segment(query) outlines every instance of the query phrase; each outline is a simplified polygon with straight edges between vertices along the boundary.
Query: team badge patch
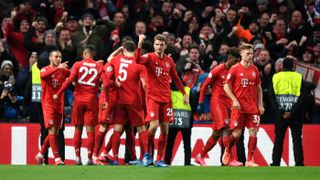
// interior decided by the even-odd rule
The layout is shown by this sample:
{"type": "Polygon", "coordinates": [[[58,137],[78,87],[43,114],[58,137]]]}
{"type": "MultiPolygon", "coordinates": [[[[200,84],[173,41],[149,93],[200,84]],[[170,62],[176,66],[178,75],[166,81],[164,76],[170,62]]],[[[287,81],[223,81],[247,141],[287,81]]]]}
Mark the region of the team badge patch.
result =
{"type": "Polygon", "coordinates": [[[151,111],[150,113],[150,117],[154,117],[155,116],[155,112],[151,111]]]}
{"type": "Polygon", "coordinates": [[[110,72],[114,69],[110,66],[107,67],[107,72],[110,72]]]}
{"type": "Polygon", "coordinates": [[[238,126],[238,122],[234,122],[234,126],[237,127],[238,126]]]}
{"type": "Polygon", "coordinates": [[[228,74],[227,77],[227,79],[230,79],[231,78],[231,74],[228,74]]]}
{"type": "Polygon", "coordinates": [[[53,120],[49,120],[49,124],[52,125],[53,125],[53,120]]]}
{"type": "Polygon", "coordinates": [[[208,74],[208,78],[212,78],[212,73],[211,72],[208,74]]]}
{"type": "Polygon", "coordinates": [[[170,68],[170,63],[166,62],[166,67],[169,68],[170,68]]]}
{"type": "Polygon", "coordinates": [[[252,72],[252,76],[255,77],[256,77],[256,73],[254,72],[252,72]]]}

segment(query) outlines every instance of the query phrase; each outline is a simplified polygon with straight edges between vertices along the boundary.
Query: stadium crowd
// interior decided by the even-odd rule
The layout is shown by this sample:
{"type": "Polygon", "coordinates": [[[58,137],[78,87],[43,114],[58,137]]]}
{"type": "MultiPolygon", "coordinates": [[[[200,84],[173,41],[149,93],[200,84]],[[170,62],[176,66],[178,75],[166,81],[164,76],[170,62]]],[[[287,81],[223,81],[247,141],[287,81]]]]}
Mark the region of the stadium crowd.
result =
{"type": "MultiPolygon", "coordinates": [[[[18,0],[8,1],[0,1],[1,6],[0,57],[0,122],[40,122],[41,106],[35,78],[32,74],[35,62],[40,69],[50,64],[49,55],[53,50],[60,50],[62,54],[62,62],[66,62],[71,69],[75,63],[82,59],[83,51],[87,45],[93,45],[96,51],[95,60],[102,60],[106,62],[109,55],[120,47],[127,40],[131,40],[138,44],[140,34],[146,37],[142,45],[142,54],[153,52],[153,39],[158,33],[166,36],[168,42],[165,53],[170,55],[175,62],[178,74],[186,86],[200,90],[199,77],[220,64],[227,61],[227,53],[229,48],[238,46],[242,43],[248,43],[253,44],[253,63],[259,70],[263,92],[265,112],[261,118],[261,123],[273,123],[275,118],[268,95],[269,86],[275,73],[281,71],[283,58],[289,57],[315,67],[320,67],[320,0],[210,0],[173,1],[165,0],[119,0],[115,1],[107,0],[18,0]]],[[[314,95],[310,94],[307,99],[308,110],[305,115],[305,123],[320,123],[319,107],[315,103],[314,95]]],[[[71,108],[73,100],[73,86],[66,91],[65,102],[66,113],[71,108]]],[[[195,109],[197,103],[191,105],[195,109]]]]}

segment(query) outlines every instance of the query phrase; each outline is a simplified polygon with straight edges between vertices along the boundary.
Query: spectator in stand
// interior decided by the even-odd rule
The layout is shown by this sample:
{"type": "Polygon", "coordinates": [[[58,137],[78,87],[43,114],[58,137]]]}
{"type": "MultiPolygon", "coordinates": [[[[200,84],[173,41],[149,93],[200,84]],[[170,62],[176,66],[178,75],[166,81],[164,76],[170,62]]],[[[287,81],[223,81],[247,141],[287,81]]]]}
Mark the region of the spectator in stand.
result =
{"type": "Polygon", "coordinates": [[[18,101],[15,90],[15,79],[13,73],[13,66],[12,62],[8,60],[4,60],[1,64],[0,77],[0,95],[1,93],[0,100],[0,119],[1,121],[5,120],[8,122],[18,122],[18,116],[20,116],[20,112],[19,108],[22,101],[18,101]]]}
{"type": "Polygon", "coordinates": [[[191,34],[193,39],[198,36],[199,32],[199,22],[198,17],[194,15],[192,11],[187,11],[184,15],[183,21],[182,21],[178,24],[177,31],[178,32],[176,32],[179,37],[184,37],[182,36],[188,33],[191,34]]]}
{"type": "Polygon", "coordinates": [[[291,18],[288,24],[287,31],[287,35],[289,42],[293,41],[294,40],[298,42],[301,40],[302,36],[306,36],[309,34],[311,34],[311,27],[310,22],[307,22],[303,19],[302,14],[299,10],[296,10],[291,13],[291,18]]]}
{"type": "Polygon", "coordinates": [[[31,52],[35,52],[34,51],[39,53],[44,44],[44,35],[46,31],[48,28],[48,22],[46,18],[44,17],[38,17],[32,24],[28,31],[25,35],[24,44],[27,49],[31,52]]]}
{"type": "Polygon", "coordinates": [[[79,24],[78,19],[76,16],[69,15],[71,16],[68,16],[65,25],[64,23],[65,28],[66,28],[70,31],[72,35],[76,32],[77,32],[79,28],[79,24]]]}
{"type": "Polygon", "coordinates": [[[66,29],[62,29],[58,34],[58,40],[57,44],[62,54],[62,60],[63,62],[68,61],[68,66],[71,67],[72,67],[75,61],[76,53],[76,49],[72,42],[71,35],[71,34],[70,30],[66,29]]]}
{"type": "Polygon", "coordinates": [[[95,19],[93,15],[89,13],[85,13],[82,17],[80,23],[81,21],[81,26],[79,30],[73,34],[72,39],[72,41],[76,47],[77,51],[77,58],[75,59],[81,59],[82,54],[84,47],[88,44],[89,44],[93,45],[96,49],[96,58],[103,58],[104,52],[105,51],[103,43],[103,39],[109,39],[111,28],[108,26],[104,24],[100,25],[96,25],[95,19]]]}
{"type": "Polygon", "coordinates": [[[29,24],[27,20],[28,19],[22,19],[20,20],[16,18],[17,14],[17,12],[12,10],[11,15],[11,20],[8,24],[5,31],[5,36],[7,40],[9,47],[13,54],[15,58],[15,59],[18,63],[19,67],[27,67],[28,65],[27,54],[28,56],[28,51],[24,45],[23,42],[24,42],[25,34],[28,30],[29,28],[29,24]],[[14,26],[19,23],[19,27],[14,26]],[[15,29],[19,29],[16,32],[15,29]]]}
{"type": "Polygon", "coordinates": [[[194,87],[195,84],[198,78],[198,75],[204,73],[200,65],[201,62],[200,57],[200,51],[198,46],[194,45],[190,47],[190,52],[188,57],[185,57],[185,62],[184,62],[182,71],[183,75],[183,82],[190,88],[194,87]]]}

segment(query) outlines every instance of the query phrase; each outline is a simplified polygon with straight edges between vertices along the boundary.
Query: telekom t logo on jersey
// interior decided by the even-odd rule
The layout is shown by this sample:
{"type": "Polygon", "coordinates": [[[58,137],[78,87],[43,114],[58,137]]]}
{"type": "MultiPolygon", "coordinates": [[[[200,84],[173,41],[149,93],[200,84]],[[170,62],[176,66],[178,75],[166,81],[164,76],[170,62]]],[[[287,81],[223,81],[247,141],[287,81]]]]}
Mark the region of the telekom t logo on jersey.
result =
{"type": "Polygon", "coordinates": [[[249,82],[247,78],[242,78],[241,81],[242,87],[248,87],[246,86],[250,83],[249,82]]]}
{"type": "Polygon", "coordinates": [[[160,67],[156,67],[156,70],[155,71],[157,76],[160,76],[162,73],[162,68],[160,67]]]}

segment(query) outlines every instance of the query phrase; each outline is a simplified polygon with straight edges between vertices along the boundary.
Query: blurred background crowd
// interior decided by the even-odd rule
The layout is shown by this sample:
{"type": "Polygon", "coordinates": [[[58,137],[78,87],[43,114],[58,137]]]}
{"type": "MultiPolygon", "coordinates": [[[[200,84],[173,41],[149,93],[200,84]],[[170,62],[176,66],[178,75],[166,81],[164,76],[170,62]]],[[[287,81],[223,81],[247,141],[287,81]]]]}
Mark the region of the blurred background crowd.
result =
{"type": "MultiPolygon", "coordinates": [[[[273,116],[269,109],[270,104],[267,96],[268,86],[274,73],[280,71],[283,58],[289,56],[295,59],[317,69],[320,65],[320,0],[314,0],[154,0],[10,0],[0,0],[0,18],[1,24],[0,39],[0,103],[0,122],[38,122],[37,118],[29,118],[41,106],[33,106],[33,100],[37,95],[32,86],[32,66],[36,63],[39,68],[49,64],[48,56],[50,51],[57,49],[61,50],[63,57],[63,61],[68,61],[70,69],[75,61],[80,60],[83,48],[88,44],[94,45],[97,50],[97,59],[106,60],[110,53],[119,47],[126,39],[131,39],[137,43],[139,34],[144,34],[146,39],[143,45],[143,52],[149,52],[153,51],[152,41],[154,36],[160,32],[168,37],[168,46],[166,53],[171,55],[177,66],[178,73],[186,84],[190,87],[198,86],[196,78],[226,60],[226,53],[229,47],[237,46],[242,42],[247,42],[254,45],[254,63],[260,70],[265,97],[266,112],[262,118],[262,123],[273,123],[273,116]]],[[[306,123],[320,123],[319,107],[315,102],[314,96],[310,95],[308,102],[309,110],[306,114],[306,123]]],[[[67,109],[72,103],[72,88],[66,95],[67,109]]]]}

